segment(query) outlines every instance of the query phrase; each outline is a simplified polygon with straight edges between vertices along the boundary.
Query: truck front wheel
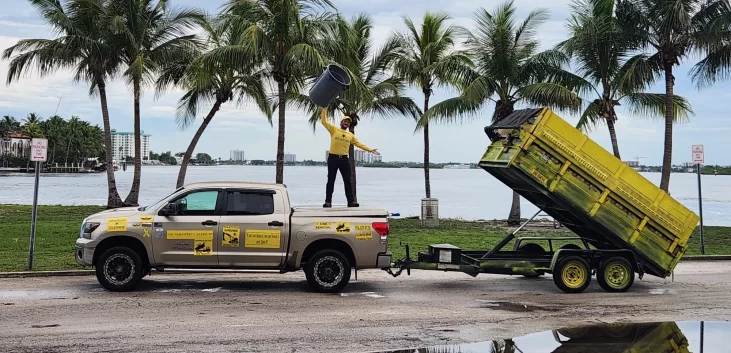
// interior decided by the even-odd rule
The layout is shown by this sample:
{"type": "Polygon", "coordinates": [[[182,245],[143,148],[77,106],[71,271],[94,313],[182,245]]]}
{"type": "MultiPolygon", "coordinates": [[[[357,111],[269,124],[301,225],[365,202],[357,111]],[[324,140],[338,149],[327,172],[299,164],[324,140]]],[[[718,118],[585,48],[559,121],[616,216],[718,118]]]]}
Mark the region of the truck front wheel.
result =
{"type": "Polygon", "coordinates": [[[335,293],[340,291],[348,284],[351,273],[351,265],[347,258],[340,252],[336,250],[326,249],[328,250],[322,250],[313,255],[307,262],[305,270],[305,274],[309,285],[316,291],[324,293],[335,293]]]}
{"type": "Polygon", "coordinates": [[[107,249],[98,259],[95,266],[96,276],[100,284],[109,291],[118,292],[130,291],[136,288],[140,282],[145,272],[143,268],[143,262],[138,254],[133,250],[127,247],[120,246],[107,249]]]}

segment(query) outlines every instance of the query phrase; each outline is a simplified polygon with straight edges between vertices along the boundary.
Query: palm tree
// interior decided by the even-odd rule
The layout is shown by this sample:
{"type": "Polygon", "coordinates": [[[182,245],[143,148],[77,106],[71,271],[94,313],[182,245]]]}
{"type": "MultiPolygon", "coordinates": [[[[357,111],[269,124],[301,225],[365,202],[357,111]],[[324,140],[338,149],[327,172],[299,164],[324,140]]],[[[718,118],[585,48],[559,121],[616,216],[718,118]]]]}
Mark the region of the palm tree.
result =
{"type": "MultiPolygon", "coordinates": [[[[405,85],[402,79],[393,75],[390,71],[399,51],[400,43],[394,38],[389,39],[382,47],[375,50],[371,34],[372,20],[367,14],[356,15],[350,22],[340,18],[333,34],[341,42],[334,53],[327,54],[350,74],[353,85],[333,101],[328,108],[329,115],[333,117],[338,109],[353,120],[349,127],[350,132],[354,134],[361,117],[378,115],[383,118],[391,118],[397,116],[411,116],[415,121],[421,114],[419,108],[411,98],[403,95],[405,85]]],[[[319,123],[321,108],[313,104],[307,95],[297,94],[292,101],[311,112],[310,123],[314,130],[319,123]]],[[[353,200],[357,203],[356,170],[353,145],[349,151],[353,200]]]]}
{"type": "MultiPolygon", "coordinates": [[[[303,86],[305,81],[320,73],[325,63],[322,53],[339,44],[328,40],[326,34],[333,21],[333,16],[328,12],[319,13],[318,10],[335,9],[330,0],[251,0],[247,1],[229,0],[223,14],[229,25],[243,29],[241,47],[265,61],[267,76],[274,80],[277,86],[276,109],[278,113],[278,129],[276,175],[276,183],[283,183],[285,128],[286,105],[288,96],[292,96],[303,86]]],[[[247,56],[229,58],[235,67],[246,64],[247,56]]]]}
{"type": "Polygon", "coordinates": [[[44,120],[43,119],[40,115],[39,115],[34,112],[30,113],[29,113],[25,119],[23,119],[23,124],[37,124],[44,120]]]}
{"type": "Polygon", "coordinates": [[[23,73],[37,68],[41,77],[54,73],[59,69],[74,69],[74,81],[86,81],[90,86],[90,95],[99,95],[103,121],[105,138],[108,192],[107,208],[121,207],[122,203],[118,193],[112,165],[111,136],[106,90],[106,83],[117,72],[120,62],[119,51],[110,40],[110,32],[106,24],[112,22],[112,17],[109,12],[109,5],[114,2],[110,0],[67,0],[64,7],[58,0],[30,0],[46,22],[61,35],[54,39],[25,39],[6,49],[3,54],[4,59],[11,58],[7,78],[7,84],[19,80],[23,73]]]}
{"type": "MultiPolygon", "coordinates": [[[[631,40],[627,39],[624,32],[617,25],[617,19],[614,12],[615,0],[582,0],[576,2],[568,26],[570,37],[556,46],[578,62],[577,74],[585,79],[579,79],[574,82],[584,92],[594,95],[594,99],[587,99],[588,103],[576,127],[585,131],[600,123],[606,123],[610,135],[614,156],[620,157],[615,125],[617,119],[616,106],[625,105],[635,114],[663,118],[665,110],[664,94],[648,93],[640,91],[654,81],[654,74],[635,60],[625,60],[635,48],[631,40]]],[[[675,95],[676,120],[687,118],[688,114],[692,112],[688,103],[684,98],[675,95]]]]}
{"type": "Polygon", "coordinates": [[[1,138],[12,132],[20,130],[20,124],[13,116],[5,115],[1,121],[0,119],[0,138],[1,138]]]}
{"type": "MultiPolygon", "coordinates": [[[[40,124],[45,136],[48,138],[49,149],[50,153],[49,164],[56,162],[56,153],[58,145],[63,143],[63,140],[67,138],[65,128],[67,123],[64,119],[57,115],[54,115],[40,124]]],[[[103,135],[102,140],[103,142],[103,135]]]]}
{"type": "Polygon", "coordinates": [[[720,26],[717,20],[725,18],[728,24],[728,16],[718,16],[728,11],[729,6],[727,0],[680,0],[676,1],[658,0],[618,0],[616,12],[618,25],[626,33],[628,40],[644,51],[630,59],[645,67],[647,72],[662,74],[665,80],[664,112],[665,116],[665,128],[663,162],[660,187],[664,191],[668,192],[672,158],[672,129],[678,113],[674,91],[675,78],[672,69],[693,51],[704,51],[709,43],[728,32],[728,25],[720,26]]]}
{"type": "MultiPolygon", "coordinates": [[[[409,83],[418,87],[424,95],[423,115],[429,111],[429,100],[435,87],[459,82],[460,76],[471,62],[469,58],[465,53],[454,50],[455,41],[464,30],[460,27],[445,23],[451,18],[447,13],[427,13],[423,17],[420,31],[410,19],[404,16],[403,20],[408,30],[407,33],[397,33],[396,37],[403,49],[396,59],[395,66],[395,71],[398,76],[403,78],[409,83]]],[[[429,172],[429,124],[423,124],[424,146],[424,160],[425,190],[426,198],[431,198],[431,192],[429,172]]]]}
{"type": "Polygon", "coordinates": [[[243,32],[232,26],[205,21],[203,25],[209,51],[198,56],[191,62],[176,62],[164,67],[157,84],[158,92],[174,82],[187,91],[180,100],[177,115],[177,123],[182,129],[190,126],[195,120],[201,104],[211,104],[211,108],[193,137],[183,157],[175,188],[183,186],[187,168],[199,139],[218,111],[224,103],[235,100],[240,104],[250,97],[266,116],[271,125],[272,113],[263,82],[266,76],[262,68],[261,61],[249,53],[238,51],[237,55],[247,55],[240,60],[248,60],[248,64],[237,66],[230,66],[216,60],[219,54],[236,48],[237,43],[241,41],[243,32]]]}
{"type": "Polygon", "coordinates": [[[121,53],[127,67],[124,73],[127,83],[132,86],[134,114],[134,140],[135,148],[133,180],[130,191],[124,202],[127,205],[138,205],[141,177],[141,155],[140,98],[145,85],[154,81],[154,76],[160,72],[162,66],[172,61],[180,61],[191,60],[197,51],[199,44],[195,35],[190,33],[205,17],[203,13],[194,9],[173,10],[168,7],[167,0],[159,0],[153,4],[153,0],[116,0],[113,5],[115,14],[124,21],[114,22],[116,33],[115,40],[122,48],[121,53]]]}
{"type": "MultiPolygon", "coordinates": [[[[483,106],[491,102],[495,103],[492,121],[497,122],[511,114],[517,104],[525,103],[551,107],[555,109],[578,112],[581,104],[580,98],[569,88],[564,86],[560,82],[573,82],[579,78],[561,68],[569,61],[567,56],[556,50],[550,50],[537,53],[539,43],[535,36],[537,27],[549,18],[546,10],[540,9],[532,10],[522,22],[517,22],[513,1],[507,1],[497,6],[493,14],[482,8],[475,13],[476,29],[470,34],[466,43],[475,61],[475,67],[467,70],[460,88],[461,94],[457,97],[451,98],[439,103],[426,113],[418,125],[426,127],[430,121],[451,122],[479,113],[483,106]]],[[[520,223],[520,198],[518,193],[514,191],[512,204],[508,219],[509,224],[514,225],[520,223]]]]}

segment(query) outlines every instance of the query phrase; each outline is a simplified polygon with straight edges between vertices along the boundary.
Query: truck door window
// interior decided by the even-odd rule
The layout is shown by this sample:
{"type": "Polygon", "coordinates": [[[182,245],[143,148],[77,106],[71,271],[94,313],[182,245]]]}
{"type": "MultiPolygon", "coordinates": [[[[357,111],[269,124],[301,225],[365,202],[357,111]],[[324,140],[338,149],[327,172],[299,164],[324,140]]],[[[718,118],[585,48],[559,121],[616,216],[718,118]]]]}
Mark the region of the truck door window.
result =
{"type": "Polygon", "coordinates": [[[226,215],[268,215],[274,213],[274,199],[272,193],[259,193],[248,191],[228,191],[227,200],[226,215]]]}
{"type": "Polygon", "coordinates": [[[218,197],[218,191],[210,190],[212,191],[203,191],[191,193],[176,201],[178,205],[179,215],[183,216],[190,215],[215,215],[217,199],[218,197]]]}

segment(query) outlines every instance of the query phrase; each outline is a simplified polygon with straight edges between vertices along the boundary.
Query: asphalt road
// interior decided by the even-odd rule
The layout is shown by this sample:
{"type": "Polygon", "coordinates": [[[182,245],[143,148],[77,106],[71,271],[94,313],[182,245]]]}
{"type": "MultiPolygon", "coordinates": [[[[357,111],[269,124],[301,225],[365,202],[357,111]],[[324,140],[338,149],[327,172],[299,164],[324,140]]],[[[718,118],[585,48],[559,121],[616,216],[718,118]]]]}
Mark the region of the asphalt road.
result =
{"type": "Polygon", "coordinates": [[[289,274],[230,274],[220,275],[156,274],[145,279],[141,290],[130,293],[113,293],[103,290],[93,276],[8,279],[0,279],[0,342],[3,352],[338,352],[366,352],[513,337],[574,324],[621,321],[634,322],[688,320],[728,321],[731,317],[731,262],[694,262],[679,264],[673,281],[649,276],[637,281],[629,293],[613,294],[603,292],[594,281],[586,292],[576,295],[563,294],[554,285],[550,276],[533,280],[516,277],[481,275],[475,278],[459,273],[412,271],[412,275],[395,278],[381,271],[359,271],[359,282],[351,282],[344,293],[327,295],[308,292],[302,272],[289,274]]]}

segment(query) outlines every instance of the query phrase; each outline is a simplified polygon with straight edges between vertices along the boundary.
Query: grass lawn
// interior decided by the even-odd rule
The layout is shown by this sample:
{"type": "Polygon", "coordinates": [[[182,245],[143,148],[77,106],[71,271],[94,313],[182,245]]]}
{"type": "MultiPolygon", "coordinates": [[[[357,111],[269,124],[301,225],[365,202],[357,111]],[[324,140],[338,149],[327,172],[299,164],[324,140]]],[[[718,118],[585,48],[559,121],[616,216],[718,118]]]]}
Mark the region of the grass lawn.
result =
{"type": "MultiPolygon", "coordinates": [[[[420,228],[419,219],[391,219],[391,232],[389,248],[397,259],[405,255],[403,246],[398,243],[409,243],[414,258],[419,251],[425,251],[429,244],[449,243],[464,249],[490,249],[512,230],[501,226],[501,222],[475,222],[451,220],[441,220],[439,228],[420,228]]],[[[100,206],[39,206],[38,213],[34,270],[57,270],[82,269],[76,263],[73,256],[73,247],[79,232],[80,224],[84,217],[104,209],[100,206]]],[[[23,271],[27,269],[31,213],[31,206],[13,205],[0,205],[0,264],[0,271],[23,271]]],[[[726,255],[731,254],[731,227],[706,227],[704,231],[706,254],[726,255]]],[[[546,227],[526,227],[518,236],[569,236],[571,233],[546,227]]],[[[699,255],[700,251],[698,230],[691,238],[687,255],[699,255]]]]}

